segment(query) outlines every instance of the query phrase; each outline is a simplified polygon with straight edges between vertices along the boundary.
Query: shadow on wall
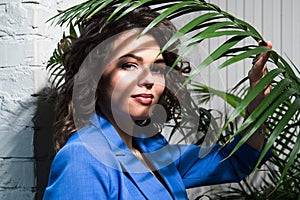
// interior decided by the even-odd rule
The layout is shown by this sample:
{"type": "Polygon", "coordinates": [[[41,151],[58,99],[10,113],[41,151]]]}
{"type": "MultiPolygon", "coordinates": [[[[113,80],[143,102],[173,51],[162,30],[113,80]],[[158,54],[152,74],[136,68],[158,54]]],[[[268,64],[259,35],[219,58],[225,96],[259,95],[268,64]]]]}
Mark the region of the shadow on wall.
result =
{"type": "Polygon", "coordinates": [[[34,155],[35,159],[36,181],[36,189],[35,200],[41,200],[43,196],[45,189],[47,185],[50,168],[51,162],[55,154],[55,151],[53,147],[52,137],[53,131],[54,113],[54,107],[56,99],[56,93],[52,89],[48,88],[44,88],[41,92],[35,95],[38,98],[37,103],[37,109],[33,120],[35,129],[34,134],[34,155]]]}
{"type": "MultiPolygon", "coordinates": [[[[8,95],[4,91],[0,91],[0,158],[0,199],[7,200],[7,199],[26,200],[32,200],[35,193],[36,187],[35,189],[36,184],[34,174],[34,166],[35,160],[34,160],[32,140],[33,136],[32,124],[32,120],[36,106],[34,99],[32,97],[28,98],[25,97],[21,98],[15,98],[8,95]]],[[[9,85],[4,85],[4,87],[9,87],[9,85]]]]}

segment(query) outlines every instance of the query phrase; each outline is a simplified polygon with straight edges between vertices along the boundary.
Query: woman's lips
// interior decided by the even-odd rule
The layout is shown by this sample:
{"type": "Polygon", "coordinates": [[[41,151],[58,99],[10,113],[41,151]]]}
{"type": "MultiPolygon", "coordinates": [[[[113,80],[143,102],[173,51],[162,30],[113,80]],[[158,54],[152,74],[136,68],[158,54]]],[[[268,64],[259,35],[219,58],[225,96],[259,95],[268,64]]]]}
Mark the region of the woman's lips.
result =
{"type": "Polygon", "coordinates": [[[151,104],[153,99],[153,95],[151,94],[139,94],[135,95],[132,95],[132,96],[135,100],[136,101],[140,103],[145,105],[149,105],[151,104]]]}

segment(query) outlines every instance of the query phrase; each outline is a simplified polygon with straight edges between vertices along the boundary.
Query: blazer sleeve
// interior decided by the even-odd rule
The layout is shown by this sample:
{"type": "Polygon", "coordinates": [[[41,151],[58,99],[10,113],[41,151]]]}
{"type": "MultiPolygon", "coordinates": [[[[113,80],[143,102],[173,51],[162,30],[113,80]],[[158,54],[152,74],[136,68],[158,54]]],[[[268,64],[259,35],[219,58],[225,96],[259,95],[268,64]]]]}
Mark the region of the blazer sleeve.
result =
{"type": "Polygon", "coordinates": [[[50,172],[49,178],[48,185],[45,191],[43,199],[46,200],[68,200],[97,199],[110,199],[111,192],[110,189],[110,185],[107,172],[107,168],[93,157],[82,144],[76,144],[65,145],[57,154],[53,161],[50,172]]]}
{"type": "MultiPolygon", "coordinates": [[[[181,153],[180,157],[175,163],[179,172],[180,173],[186,188],[224,183],[235,182],[239,182],[251,173],[256,165],[261,152],[253,148],[247,144],[245,144],[237,151],[233,155],[228,158],[228,156],[234,148],[239,141],[242,136],[237,136],[234,141],[229,144],[225,146],[217,145],[207,149],[202,149],[197,146],[184,146],[180,148],[181,153]]],[[[269,150],[263,161],[264,162],[272,155],[271,150],[269,150]]]]}

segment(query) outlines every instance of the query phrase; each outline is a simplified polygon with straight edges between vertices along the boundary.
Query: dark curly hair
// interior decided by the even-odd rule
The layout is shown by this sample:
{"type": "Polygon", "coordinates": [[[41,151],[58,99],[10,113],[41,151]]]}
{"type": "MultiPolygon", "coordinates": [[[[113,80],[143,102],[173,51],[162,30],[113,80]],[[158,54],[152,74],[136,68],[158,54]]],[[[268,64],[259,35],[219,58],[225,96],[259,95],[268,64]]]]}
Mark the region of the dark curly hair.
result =
{"type": "MultiPolygon", "coordinates": [[[[92,99],[96,102],[99,97],[95,90],[95,84],[92,80],[93,73],[83,77],[77,74],[81,69],[82,64],[89,56],[90,52],[98,45],[109,38],[120,33],[136,28],[144,28],[156,18],[160,14],[147,7],[141,7],[134,10],[118,20],[114,18],[107,20],[116,7],[108,7],[103,9],[89,18],[81,22],[80,27],[80,37],[73,41],[69,48],[63,56],[63,65],[65,69],[64,82],[59,93],[56,108],[56,118],[54,138],[55,149],[58,150],[63,146],[71,135],[85,125],[95,110],[97,113],[101,113],[96,103],[86,99],[92,99]],[[89,84],[79,91],[80,95],[76,100],[73,96],[74,83],[83,84],[89,84]],[[84,111],[83,116],[81,111],[80,119],[74,118],[74,113],[80,112],[74,108],[74,101],[80,102],[81,107],[84,111]],[[92,96],[96,94],[96,98],[86,98],[92,96]]],[[[181,86],[184,79],[183,73],[190,73],[190,68],[189,63],[181,62],[173,68],[179,72],[180,76],[176,75],[172,75],[166,79],[166,83],[171,83],[170,86],[166,87],[158,103],[164,107],[167,113],[168,120],[175,119],[178,114],[174,110],[179,107],[179,102],[172,91],[177,91],[181,86]]],[[[173,36],[176,31],[175,27],[169,19],[164,19],[156,25],[153,31],[146,34],[152,34],[161,47],[173,36]]],[[[168,67],[172,65],[178,57],[176,52],[172,51],[165,51],[162,55],[168,67]]],[[[172,46],[178,45],[179,41],[172,46]]],[[[95,81],[99,80],[95,77],[95,81]]]]}

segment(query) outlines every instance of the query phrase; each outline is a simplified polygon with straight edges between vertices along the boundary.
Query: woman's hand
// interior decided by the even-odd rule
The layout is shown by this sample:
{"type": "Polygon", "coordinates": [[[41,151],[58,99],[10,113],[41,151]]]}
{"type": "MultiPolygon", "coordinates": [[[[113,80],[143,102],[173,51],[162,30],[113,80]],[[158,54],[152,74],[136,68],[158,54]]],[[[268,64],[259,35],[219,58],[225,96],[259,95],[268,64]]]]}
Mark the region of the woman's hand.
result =
{"type": "MultiPolygon", "coordinates": [[[[267,65],[266,63],[269,57],[270,53],[271,52],[267,52],[257,55],[256,57],[253,61],[253,65],[251,69],[250,69],[248,73],[248,77],[250,81],[250,89],[254,88],[258,83],[268,72],[267,65]]],[[[266,96],[267,95],[270,93],[271,89],[271,85],[270,85],[264,89],[249,105],[247,109],[247,114],[250,114],[266,96]]],[[[262,46],[264,45],[269,48],[272,48],[272,43],[269,41],[264,44],[263,42],[259,42],[259,45],[262,46]]]]}
{"type": "MultiPolygon", "coordinates": [[[[249,70],[248,75],[250,82],[250,89],[253,89],[259,82],[268,72],[267,66],[266,63],[269,57],[270,53],[271,52],[266,52],[258,55],[256,57],[253,61],[253,65],[251,69],[249,70]]],[[[264,144],[265,137],[263,133],[265,129],[264,125],[258,129],[248,140],[247,143],[254,148],[258,150],[260,150],[263,148],[264,144]]],[[[271,85],[268,85],[248,106],[246,112],[246,118],[250,115],[265,97],[270,93],[271,89],[271,85]]],[[[259,42],[259,45],[262,46],[264,45],[270,48],[272,48],[272,43],[269,41],[264,44],[263,42],[259,42]]],[[[246,129],[241,135],[243,136],[247,131],[246,129]]]]}

